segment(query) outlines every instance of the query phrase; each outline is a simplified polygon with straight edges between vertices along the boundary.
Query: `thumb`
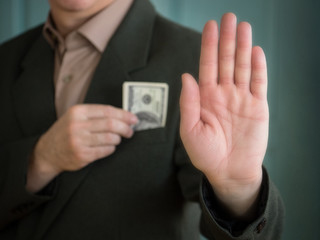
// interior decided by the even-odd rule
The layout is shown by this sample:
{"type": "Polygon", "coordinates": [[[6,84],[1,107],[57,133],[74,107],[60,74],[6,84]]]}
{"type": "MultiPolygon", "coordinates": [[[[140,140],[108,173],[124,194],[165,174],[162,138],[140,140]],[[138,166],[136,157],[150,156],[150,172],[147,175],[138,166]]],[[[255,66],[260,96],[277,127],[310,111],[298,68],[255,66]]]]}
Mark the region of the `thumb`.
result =
{"type": "Polygon", "coordinates": [[[180,129],[180,133],[182,137],[185,133],[189,133],[198,122],[200,118],[200,97],[199,88],[197,83],[195,79],[189,74],[183,74],[182,77],[182,87],[180,99],[180,110],[181,116],[180,129]]]}

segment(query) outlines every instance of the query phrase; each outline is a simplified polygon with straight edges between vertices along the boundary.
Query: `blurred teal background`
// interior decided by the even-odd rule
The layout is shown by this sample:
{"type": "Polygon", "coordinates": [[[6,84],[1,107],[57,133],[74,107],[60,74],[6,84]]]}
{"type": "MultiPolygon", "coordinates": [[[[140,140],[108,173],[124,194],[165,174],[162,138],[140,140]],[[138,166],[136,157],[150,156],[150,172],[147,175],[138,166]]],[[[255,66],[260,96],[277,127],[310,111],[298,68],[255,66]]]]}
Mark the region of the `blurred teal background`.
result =
{"type": "MultiPolygon", "coordinates": [[[[301,239],[315,240],[320,238],[320,184],[320,164],[320,72],[320,0],[196,0],[152,0],[158,11],[172,20],[200,31],[207,20],[212,19],[219,20],[223,13],[231,11],[237,14],[239,21],[249,21],[253,27],[254,44],[262,46],[266,52],[269,70],[270,135],[268,149],[265,164],[273,180],[278,187],[283,197],[286,207],[285,231],[283,236],[284,240],[301,239]]],[[[1,0],[0,5],[0,43],[44,21],[48,12],[48,2],[43,0],[1,0]]]]}

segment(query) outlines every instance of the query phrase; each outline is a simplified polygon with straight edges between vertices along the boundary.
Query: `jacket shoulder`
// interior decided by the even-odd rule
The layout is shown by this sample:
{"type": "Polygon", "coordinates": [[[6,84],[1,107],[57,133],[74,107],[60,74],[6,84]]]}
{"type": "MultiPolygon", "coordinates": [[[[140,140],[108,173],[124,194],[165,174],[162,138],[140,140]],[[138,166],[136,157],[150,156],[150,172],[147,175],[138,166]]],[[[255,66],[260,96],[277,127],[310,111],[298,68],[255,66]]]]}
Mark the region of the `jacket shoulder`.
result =
{"type": "Polygon", "coordinates": [[[157,15],[155,22],[155,31],[154,33],[159,39],[166,40],[165,44],[167,45],[170,44],[174,45],[175,44],[181,46],[178,48],[183,51],[188,47],[193,47],[191,48],[195,50],[193,51],[198,51],[200,50],[201,42],[201,34],[197,31],[172,21],[159,15],[157,15]]]}
{"type": "Polygon", "coordinates": [[[154,25],[153,36],[151,48],[151,58],[156,56],[157,59],[162,59],[162,61],[167,68],[169,66],[178,70],[182,73],[184,72],[188,72],[196,76],[198,75],[198,70],[201,46],[201,34],[194,30],[171,21],[161,16],[157,15],[154,25]]]}
{"type": "Polygon", "coordinates": [[[42,33],[42,31],[43,25],[40,25],[25,32],[5,42],[0,45],[0,55],[2,56],[6,56],[7,57],[1,59],[7,61],[8,61],[8,58],[13,60],[19,56],[20,56],[20,58],[25,55],[28,50],[30,46],[42,33]]]}

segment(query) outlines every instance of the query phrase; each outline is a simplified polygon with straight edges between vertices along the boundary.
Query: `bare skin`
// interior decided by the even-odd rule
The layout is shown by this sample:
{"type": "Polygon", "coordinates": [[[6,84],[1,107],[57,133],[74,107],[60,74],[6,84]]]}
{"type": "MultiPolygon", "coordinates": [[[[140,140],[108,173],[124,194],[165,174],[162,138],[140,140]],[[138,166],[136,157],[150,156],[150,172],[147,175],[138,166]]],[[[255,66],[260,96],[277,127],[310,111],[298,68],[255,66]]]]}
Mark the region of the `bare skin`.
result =
{"type": "Polygon", "coordinates": [[[63,37],[80,26],[91,17],[112,3],[115,0],[49,0],[51,12],[53,18],[56,25],[57,29],[63,37]]]}
{"type": "MultiPolygon", "coordinates": [[[[181,114],[180,135],[193,165],[205,174],[219,199],[235,216],[240,217],[250,216],[254,209],[262,179],[262,164],[266,150],[268,137],[268,123],[269,115],[266,95],[267,91],[267,73],[266,62],[263,50],[259,47],[252,47],[251,26],[244,22],[237,25],[235,14],[227,13],[222,18],[219,37],[217,22],[209,21],[204,28],[200,64],[199,85],[189,73],[182,76],[183,87],[181,93],[180,104],[181,114]]],[[[30,159],[26,187],[29,192],[37,192],[63,171],[76,171],[101,158],[106,157],[114,152],[122,137],[129,138],[133,135],[131,125],[137,123],[137,117],[123,110],[111,106],[99,105],[79,105],[73,107],[54,124],[39,140],[35,147],[33,155],[30,159]]],[[[95,14],[112,2],[112,0],[49,0],[53,18],[60,33],[65,36],[95,14]]]]}

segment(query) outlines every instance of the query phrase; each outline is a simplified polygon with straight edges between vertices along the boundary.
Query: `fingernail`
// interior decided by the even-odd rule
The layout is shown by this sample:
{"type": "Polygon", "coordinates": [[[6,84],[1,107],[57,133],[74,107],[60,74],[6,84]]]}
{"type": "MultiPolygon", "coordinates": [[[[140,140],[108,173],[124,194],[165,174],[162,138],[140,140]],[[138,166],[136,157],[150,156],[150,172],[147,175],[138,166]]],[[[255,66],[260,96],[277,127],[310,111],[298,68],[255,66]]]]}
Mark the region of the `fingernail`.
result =
{"type": "Polygon", "coordinates": [[[131,138],[133,136],[134,132],[134,131],[131,127],[131,132],[130,130],[128,138],[131,138]]]}

